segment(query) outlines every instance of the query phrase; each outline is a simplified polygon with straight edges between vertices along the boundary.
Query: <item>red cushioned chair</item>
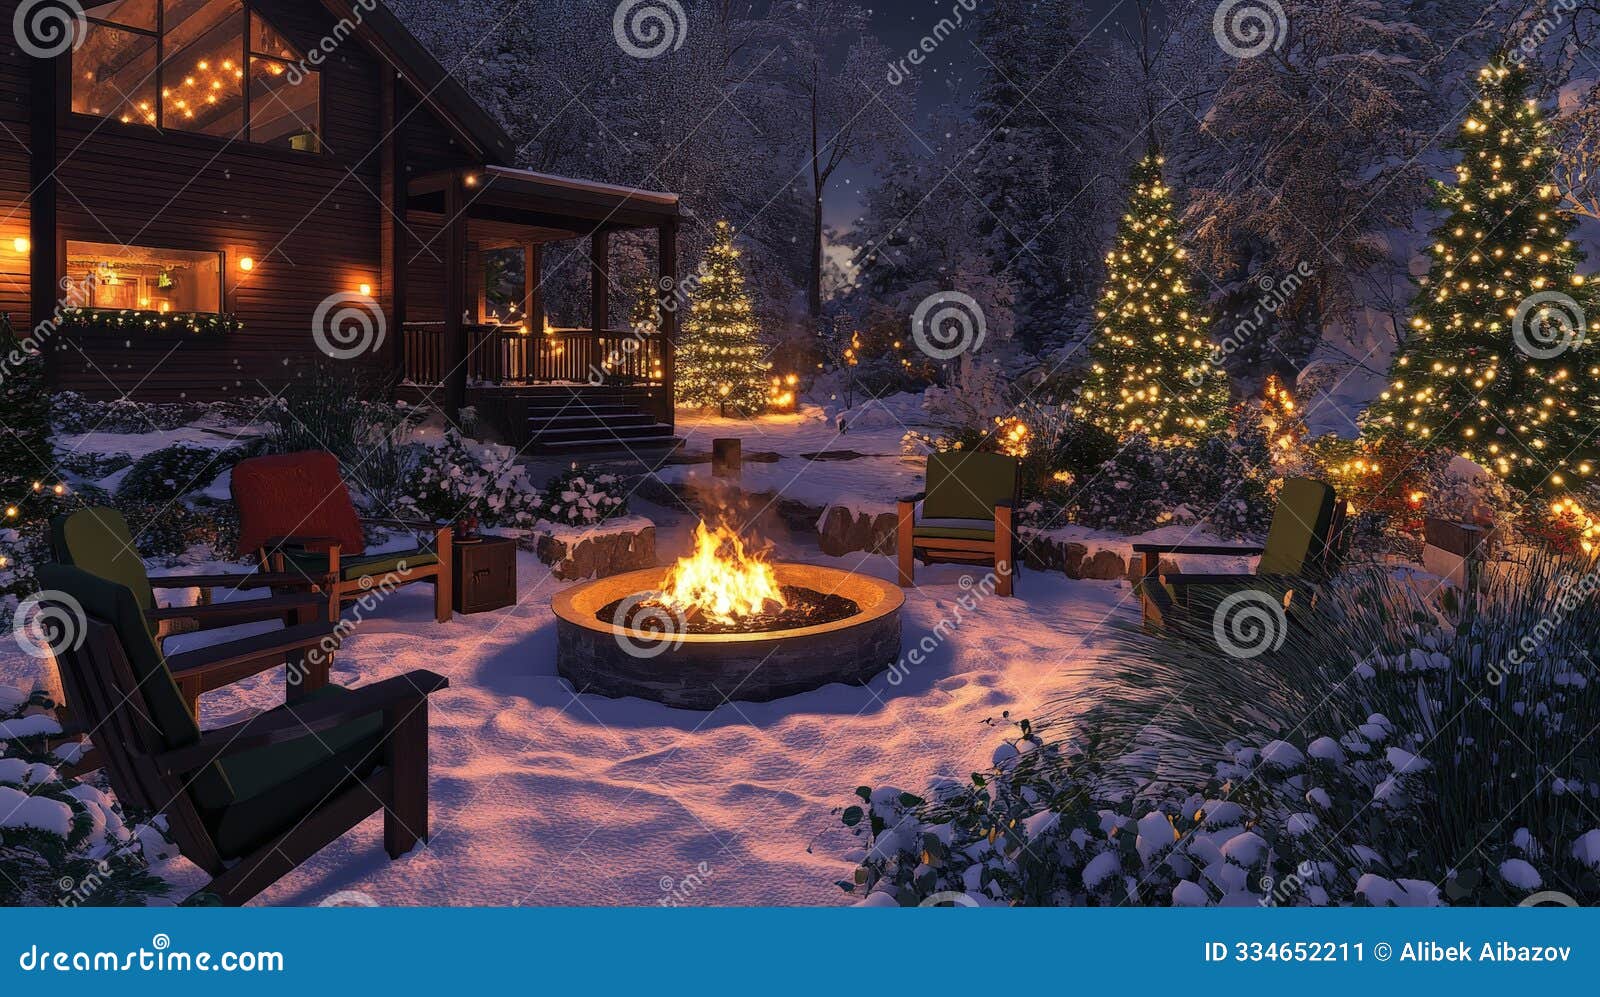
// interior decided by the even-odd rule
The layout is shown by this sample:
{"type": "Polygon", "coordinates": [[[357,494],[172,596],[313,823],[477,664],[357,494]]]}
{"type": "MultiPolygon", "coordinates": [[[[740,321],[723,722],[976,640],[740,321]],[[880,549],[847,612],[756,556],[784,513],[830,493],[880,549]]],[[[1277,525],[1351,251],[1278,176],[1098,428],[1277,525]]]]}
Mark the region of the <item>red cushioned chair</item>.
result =
{"type": "Polygon", "coordinates": [[[452,617],[452,528],[414,520],[358,516],[341,474],[337,458],[325,451],[256,457],[239,463],[232,472],[232,493],[240,517],[240,555],[254,554],[263,572],[299,572],[327,589],[334,619],[341,606],[376,588],[425,581],[434,583],[436,620],[446,622],[452,617]],[[414,549],[367,555],[362,523],[411,530],[419,541],[414,549]]]}

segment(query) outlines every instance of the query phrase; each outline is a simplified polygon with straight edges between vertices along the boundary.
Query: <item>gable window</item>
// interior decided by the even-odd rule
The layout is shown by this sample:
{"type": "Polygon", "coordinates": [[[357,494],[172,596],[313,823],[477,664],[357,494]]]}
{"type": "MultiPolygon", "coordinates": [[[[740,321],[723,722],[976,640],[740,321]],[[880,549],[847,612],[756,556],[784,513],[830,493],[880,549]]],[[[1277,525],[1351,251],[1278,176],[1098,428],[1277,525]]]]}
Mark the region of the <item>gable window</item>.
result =
{"type": "Polygon", "coordinates": [[[86,292],[83,307],[91,309],[213,314],[221,313],[222,291],[222,257],[220,253],[159,249],[71,240],[67,244],[67,278],[86,292]]]}
{"type": "Polygon", "coordinates": [[[85,37],[72,56],[72,111],[123,121],[313,152],[321,149],[321,74],[307,67],[300,52],[254,9],[250,0],[117,0],[86,6],[85,37]]]}

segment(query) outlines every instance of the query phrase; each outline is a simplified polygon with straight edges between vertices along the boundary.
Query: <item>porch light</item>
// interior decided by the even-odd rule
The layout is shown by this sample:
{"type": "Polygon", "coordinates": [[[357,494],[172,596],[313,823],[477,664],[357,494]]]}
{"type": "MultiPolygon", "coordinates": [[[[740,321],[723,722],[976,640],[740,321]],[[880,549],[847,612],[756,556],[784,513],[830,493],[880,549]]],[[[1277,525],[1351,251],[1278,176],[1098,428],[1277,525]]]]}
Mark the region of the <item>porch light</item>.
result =
{"type": "Polygon", "coordinates": [[[17,253],[24,254],[28,253],[31,247],[29,239],[25,237],[18,237],[14,239],[12,244],[14,249],[17,253]]]}
{"type": "Polygon", "coordinates": [[[474,174],[467,174],[464,178],[464,185],[470,188],[478,185],[478,177],[474,174]]]}
{"type": "Polygon", "coordinates": [[[372,293],[372,285],[364,283],[359,286],[359,293],[365,297],[371,297],[372,293]]]}
{"type": "Polygon", "coordinates": [[[255,262],[252,257],[246,256],[239,259],[239,268],[243,271],[249,272],[253,270],[255,262]]]}

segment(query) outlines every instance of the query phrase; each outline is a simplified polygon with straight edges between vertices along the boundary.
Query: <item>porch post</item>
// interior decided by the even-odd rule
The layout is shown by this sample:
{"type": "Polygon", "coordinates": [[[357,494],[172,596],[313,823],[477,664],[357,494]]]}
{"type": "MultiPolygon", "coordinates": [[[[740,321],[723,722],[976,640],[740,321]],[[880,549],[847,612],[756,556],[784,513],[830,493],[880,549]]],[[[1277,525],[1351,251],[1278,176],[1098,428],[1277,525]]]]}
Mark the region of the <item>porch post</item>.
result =
{"type": "MultiPolygon", "coordinates": [[[[17,329],[19,339],[31,338],[32,331],[51,322],[59,302],[73,298],[59,283],[65,272],[65,241],[59,237],[57,195],[59,95],[67,92],[67,70],[64,58],[31,58],[30,103],[30,142],[31,148],[29,214],[29,264],[30,268],[28,329],[17,329]]],[[[60,345],[53,336],[42,344],[47,383],[53,386],[60,384],[60,345]]],[[[70,301],[75,305],[88,304],[80,300],[70,301]]]]}
{"type": "Polygon", "coordinates": [[[483,323],[487,321],[489,314],[487,296],[485,261],[483,254],[476,243],[469,243],[466,264],[468,287],[468,300],[470,304],[471,314],[475,323],[483,323]]]}
{"type": "Polygon", "coordinates": [[[658,287],[661,304],[660,344],[662,368],[662,399],[658,402],[659,420],[669,426],[675,426],[675,349],[680,323],[679,311],[683,304],[683,296],[678,285],[678,224],[675,218],[663,223],[658,229],[658,256],[659,274],[658,287]]]}
{"type": "Polygon", "coordinates": [[[445,273],[444,316],[445,361],[444,408],[446,418],[453,422],[458,419],[460,409],[465,406],[468,369],[464,315],[467,305],[467,225],[465,187],[465,172],[452,169],[445,189],[444,204],[445,217],[444,266],[445,273]]]}
{"type": "Polygon", "coordinates": [[[542,244],[529,242],[524,244],[524,291],[522,305],[524,318],[527,322],[530,335],[542,335],[544,326],[544,297],[542,287],[542,244]]]}
{"type": "Polygon", "coordinates": [[[406,110],[403,86],[397,73],[390,71],[385,74],[382,103],[382,121],[386,140],[381,162],[380,196],[389,208],[380,214],[381,243],[379,292],[381,309],[387,315],[390,326],[388,330],[389,341],[383,357],[400,380],[408,375],[405,338],[406,304],[408,180],[405,167],[405,145],[404,138],[406,110]]]}
{"type": "Polygon", "coordinates": [[[609,248],[609,233],[602,228],[593,234],[591,244],[591,329],[597,333],[609,328],[609,279],[610,271],[609,248]]]}

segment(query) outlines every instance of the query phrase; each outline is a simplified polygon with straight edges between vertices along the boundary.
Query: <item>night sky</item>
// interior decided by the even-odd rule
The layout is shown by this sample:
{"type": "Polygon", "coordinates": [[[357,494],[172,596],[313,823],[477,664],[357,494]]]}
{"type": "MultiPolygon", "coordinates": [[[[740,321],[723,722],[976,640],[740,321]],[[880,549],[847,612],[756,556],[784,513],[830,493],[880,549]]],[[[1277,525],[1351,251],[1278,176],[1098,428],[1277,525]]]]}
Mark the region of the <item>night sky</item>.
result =
{"type": "MultiPolygon", "coordinates": [[[[959,100],[967,93],[984,61],[974,46],[973,23],[987,5],[989,0],[977,0],[973,12],[962,12],[963,24],[917,69],[919,84],[919,120],[906,123],[914,128],[924,127],[927,115],[941,104],[959,100]]],[[[871,5],[873,30],[898,57],[918,45],[940,20],[961,9],[958,0],[879,0],[871,5]]],[[[841,168],[830,191],[827,219],[829,224],[844,230],[860,211],[863,186],[871,183],[871,170],[860,164],[848,163],[841,168]]],[[[1123,18],[1132,18],[1133,4],[1127,0],[1086,0],[1091,23],[1100,22],[1097,31],[1110,37],[1118,31],[1123,18]]]]}

